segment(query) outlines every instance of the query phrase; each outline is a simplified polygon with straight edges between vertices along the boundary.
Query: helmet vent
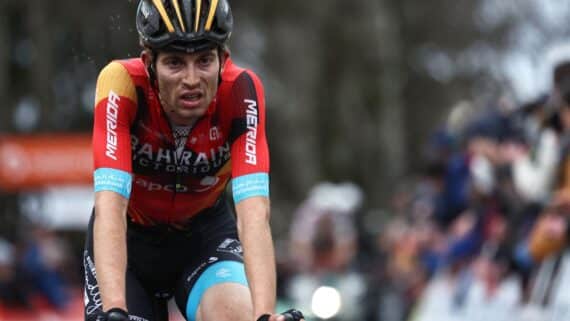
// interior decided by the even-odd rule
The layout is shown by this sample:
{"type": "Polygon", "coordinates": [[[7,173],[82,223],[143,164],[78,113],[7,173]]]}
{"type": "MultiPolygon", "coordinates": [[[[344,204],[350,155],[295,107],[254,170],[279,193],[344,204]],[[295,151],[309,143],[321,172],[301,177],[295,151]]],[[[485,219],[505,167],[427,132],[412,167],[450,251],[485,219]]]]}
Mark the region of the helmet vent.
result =
{"type": "Polygon", "coordinates": [[[174,32],[174,27],[163,4],[161,0],[153,0],[153,3],[158,11],[167,28],[169,32],[174,32]]]}
{"type": "Polygon", "coordinates": [[[178,21],[183,32],[186,32],[186,28],[183,21],[182,16],[179,5],[178,0],[171,0],[172,3],[176,12],[176,13],[178,20],[178,21]]]}
{"type": "Polygon", "coordinates": [[[206,23],[205,28],[206,31],[210,31],[212,24],[216,11],[218,4],[218,0],[213,0],[210,2],[210,6],[206,23]]]}
{"type": "Polygon", "coordinates": [[[198,32],[199,25],[200,23],[200,18],[201,14],[202,6],[201,7],[202,1],[200,0],[196,0],[195,19],[195,21],[194,32],[198,32]]]}

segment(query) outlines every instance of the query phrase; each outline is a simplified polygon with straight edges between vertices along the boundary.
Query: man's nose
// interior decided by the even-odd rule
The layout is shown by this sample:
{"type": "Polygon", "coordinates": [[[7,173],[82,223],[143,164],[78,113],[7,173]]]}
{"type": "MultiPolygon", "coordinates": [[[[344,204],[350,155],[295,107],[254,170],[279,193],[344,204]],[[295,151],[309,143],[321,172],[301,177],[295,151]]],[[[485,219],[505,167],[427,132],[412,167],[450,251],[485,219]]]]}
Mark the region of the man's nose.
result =
{"type": "Polygon", "coordinates": [[[186,85],[190,86],[194,86],[198,84],[199,84],[199,75],[193,65],[189,65],[186,69],[183,80],[186,85]]]}

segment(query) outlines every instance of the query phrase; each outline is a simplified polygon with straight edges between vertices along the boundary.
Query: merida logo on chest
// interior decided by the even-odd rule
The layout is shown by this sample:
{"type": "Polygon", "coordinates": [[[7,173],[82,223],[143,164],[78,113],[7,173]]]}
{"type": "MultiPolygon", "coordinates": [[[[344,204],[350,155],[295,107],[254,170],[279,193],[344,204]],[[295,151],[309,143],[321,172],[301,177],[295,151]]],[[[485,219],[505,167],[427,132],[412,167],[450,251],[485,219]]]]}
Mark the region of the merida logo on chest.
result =
{"type": "Polygon", "coordinates": [[[117,160],[116,151],[117,151],[118,139],[116,131],[117,127],[117,123],[120,98],[116,93],[111,90],[108,96],[106,108],[106,127],[107,131],[106,140],[106,150],[105,155],[113,160],[117,160]]]}
{"type": "Polygon", "coordinates": [[[252,165],[257,165],[256,154],[256,143],[257,133],[258,117],[258,113],[257,102],[254,100],[248,99],[243,100],[247,104],[246,115],[246,123],[247,129],[245,151],[245,155],[246,157],[245,162],[252,165]]]}

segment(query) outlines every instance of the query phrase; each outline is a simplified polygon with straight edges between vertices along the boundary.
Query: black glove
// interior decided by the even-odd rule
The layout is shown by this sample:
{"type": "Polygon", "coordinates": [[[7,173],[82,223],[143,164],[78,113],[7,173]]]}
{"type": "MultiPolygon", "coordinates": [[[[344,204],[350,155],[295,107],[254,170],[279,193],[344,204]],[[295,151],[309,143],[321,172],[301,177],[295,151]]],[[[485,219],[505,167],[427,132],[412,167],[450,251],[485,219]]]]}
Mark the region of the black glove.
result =
{"type": "Polygon", "coordinates": [[[129,321],[129,317],[127,312],[125,310],[118,308],[113,308],[105,312],[101,313],[97,318],[97,321],[129,321]]]}
{"type": "Polygon", "coordinates": [[[282,313],[281,313],[285,318],[286,321],[298,321],[305,318],[302,312],[296,309],[290,309],[286,311],[282,313]]]}
{"type": "MultiPolygon", "coordinates": [[[[284,316],[286,321],[299,321],[304,318],[304,317],[301,311],[294,309],[290,309],[280,314],[284,316]]],[[[268,321],[270,317],[270,315],[268,314],[264,314],[257,319],[257,321],[268,321]]]]}

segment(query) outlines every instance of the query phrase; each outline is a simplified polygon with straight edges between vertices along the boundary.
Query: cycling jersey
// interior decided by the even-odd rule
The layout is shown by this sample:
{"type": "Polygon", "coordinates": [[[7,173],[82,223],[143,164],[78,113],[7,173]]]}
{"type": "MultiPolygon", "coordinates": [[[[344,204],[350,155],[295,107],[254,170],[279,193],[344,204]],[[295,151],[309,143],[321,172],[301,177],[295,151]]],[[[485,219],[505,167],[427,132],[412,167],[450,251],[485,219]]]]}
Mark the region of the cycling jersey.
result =
{"type": "Polygon", "coordinates": [[[177,149],[171,125],[160,103],[156,87],[152,85],[142,60],[137,58],[112,62],[101,71],[97,82],[93,138],[95,191],[112,190],[129,199],[128,214],[132,221],[144,225],[167,224],[185,226],[189,219],[205,209],[212,207],[222,194],[231,178],[234,197],[236,202],[252,196],[268,196],[269,157],[265,133],[265,104],[262,84],[254,72],[236,66],[230,59],[226,60],[217,94],[209,106],[207,112],[193,126],[184,145],[177,149]]]}

